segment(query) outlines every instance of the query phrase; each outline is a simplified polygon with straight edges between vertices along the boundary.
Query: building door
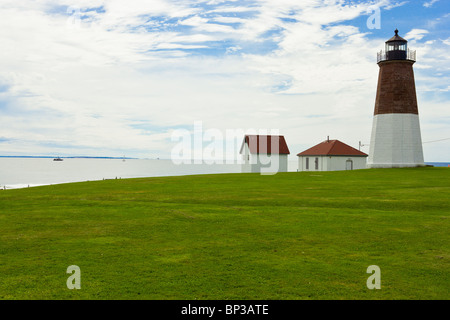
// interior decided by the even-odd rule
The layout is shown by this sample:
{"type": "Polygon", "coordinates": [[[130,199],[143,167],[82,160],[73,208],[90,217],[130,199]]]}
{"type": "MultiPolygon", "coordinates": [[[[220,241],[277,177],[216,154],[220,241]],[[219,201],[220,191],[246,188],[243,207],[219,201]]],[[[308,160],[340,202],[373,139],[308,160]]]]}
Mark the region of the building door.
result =
{"type": "Polygon", "coordinates": [[[353,161],[349,159],[349,160],[346,161],[346,170],[353,170],[353,161]]]}

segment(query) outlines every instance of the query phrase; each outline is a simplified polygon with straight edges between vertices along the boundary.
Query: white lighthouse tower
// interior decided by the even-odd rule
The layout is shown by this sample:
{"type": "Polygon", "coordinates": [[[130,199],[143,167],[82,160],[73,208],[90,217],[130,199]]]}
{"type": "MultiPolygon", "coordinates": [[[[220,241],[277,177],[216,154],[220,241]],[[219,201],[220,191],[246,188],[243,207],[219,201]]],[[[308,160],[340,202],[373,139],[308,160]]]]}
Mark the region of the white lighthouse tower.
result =
{"type": "Polygon", "coordinates": [[[407,49],[407,41],[398,35],[398,30],[394,30],[396,35],[387,41],[385,51],[378,52],[379,75],[370,145],[367,167],[374,168],[413,167],[424,166],[424,161],[421,136],[413,68],[417,52],[407,49]]]}

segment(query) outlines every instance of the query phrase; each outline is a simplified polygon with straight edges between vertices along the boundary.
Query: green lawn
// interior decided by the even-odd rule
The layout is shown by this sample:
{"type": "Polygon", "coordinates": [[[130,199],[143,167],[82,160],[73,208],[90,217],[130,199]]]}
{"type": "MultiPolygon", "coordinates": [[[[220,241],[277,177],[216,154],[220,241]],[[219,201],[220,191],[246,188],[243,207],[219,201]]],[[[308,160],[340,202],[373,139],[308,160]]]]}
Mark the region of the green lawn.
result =
{"type": "Polygon", "coordinates": [[[255,174],[229,174],[109,180],[0,191],[0,299],[282,299],[450,299],[450,168],[415,168],[411,169],[376,169],[341,172],[297,173],[281,173],[271,176],[255,174]],[[81,268],[81,290],[68,290],[66,268],[75,264],[81,268]],[[381,268],[381,290],[371,290],[366,287],[367,269],[372,264],[381,268]]]}

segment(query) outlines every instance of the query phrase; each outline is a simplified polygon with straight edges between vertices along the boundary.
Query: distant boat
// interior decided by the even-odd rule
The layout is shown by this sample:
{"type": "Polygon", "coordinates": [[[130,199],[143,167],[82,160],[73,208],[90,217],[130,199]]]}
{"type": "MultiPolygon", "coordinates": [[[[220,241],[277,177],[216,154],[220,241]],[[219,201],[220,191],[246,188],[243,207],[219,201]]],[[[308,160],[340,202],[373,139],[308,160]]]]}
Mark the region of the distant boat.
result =
{"type": "Polygon", "coordinates": [[[63,159],[59,157],[58,158],[54,158],[53,161],[63,161],[63,159]]]}

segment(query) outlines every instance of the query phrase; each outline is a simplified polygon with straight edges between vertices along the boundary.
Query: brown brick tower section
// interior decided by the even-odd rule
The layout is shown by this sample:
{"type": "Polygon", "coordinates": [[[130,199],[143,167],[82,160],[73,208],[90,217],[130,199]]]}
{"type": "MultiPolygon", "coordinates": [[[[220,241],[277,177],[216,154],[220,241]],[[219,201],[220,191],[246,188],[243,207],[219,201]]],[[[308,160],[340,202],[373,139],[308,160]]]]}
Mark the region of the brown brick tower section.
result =
{"type": "Polygon", "coordinates": [[[401,113],[418,114],[418,109],[413,68],[414,61],[410,60],[387,60],[379,62],[380,71],[379,72],[378,83],[375,106],[374,115],[381,114],[401,113]]]}

